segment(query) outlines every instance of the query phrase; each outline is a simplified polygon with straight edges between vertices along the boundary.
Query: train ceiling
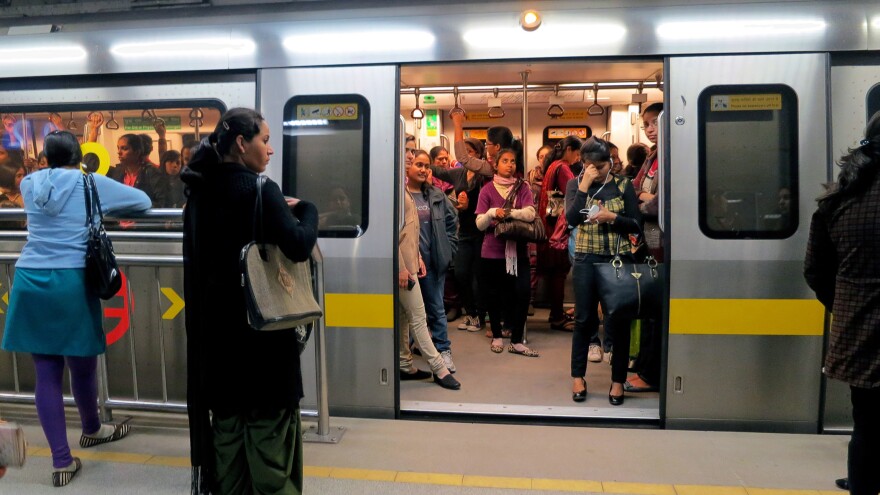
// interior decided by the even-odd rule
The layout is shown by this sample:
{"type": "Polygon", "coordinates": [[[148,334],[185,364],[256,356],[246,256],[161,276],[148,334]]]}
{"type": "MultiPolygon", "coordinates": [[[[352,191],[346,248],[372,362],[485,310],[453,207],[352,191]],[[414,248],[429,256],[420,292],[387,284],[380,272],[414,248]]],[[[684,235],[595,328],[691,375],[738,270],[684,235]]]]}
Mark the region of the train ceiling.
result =
{"type": "MultiPolygon", "coordinates": [[[[531,7],[546,8],[551,4],[558,6],[569,5],[584,8],[586,2],[573,0],[548,2],[512,2],[505,0],[484,0],[469,3],[463,0],[421,0],[414,6],[413,2],[401,0],[115,0],[0,0],[0,20],[20,19],[24,18],[38,22],[43,22],[48,19],[58,20],[59,17],[101,14],[120,14],[123,18],[126,14],[175,9],[179,14],[182,9],[188,9],[194,12],[228,13],[234,11],[253,14],[271,12],[306,10],[368,9],[373,8],[417,9],[426,7],[447,6],[465,12],[476,3],[480,5],[506,3],[515,9],[523,9],[531,7]]],[[[691,6],[699,4],[764,3],[768,0],[593,0],[588,3],[588,8],[609,8],[670,6],[674,5],[691,6]]],[[[798,2],[804,0],[772,0],[776,3],[787,2],[798,2]]]]}
{"type": "MultiPolygon", "coordinates": [[[[510,88],[522,85],[521,71],[529,71],[529,85],[587,84],[600,83],[597,103],[603,106],[629,104],[637,90],[632,86],[620,89],[608,89],[606,83],[631,83],[646,82],[649,87],[644,90],[650,101],[662,100],[662,93],[653,87],[662,77],[662,61],[645,60],[625,62],[516,62],[492,63],[442,64],[407,66],[401,67],[401,108],[404,110],[414,108],[415,98],[410,90],[414,88],[484,87],[485,91],[460,93],[460,104],[466,108],[473,106],[485,106],[493,94],[492,87],[502,87],[498,95],[504,105],[522,105],[522,90],[510,88]]],[[[558,96],[563,98],[567,107],[589,107],[593,103],[594,91],[587,89],[568,89],[560,85],[558,96]]],[[[451,108],[454,102],[451,93],[426,90],[421,92],[424,108],[451,108]],[[427,95],[434,96],[434,104],[424,102],[427,95]]],[[[553,91],[530,91],[529,96],[530,105],[547,105],[553,91]]]]}

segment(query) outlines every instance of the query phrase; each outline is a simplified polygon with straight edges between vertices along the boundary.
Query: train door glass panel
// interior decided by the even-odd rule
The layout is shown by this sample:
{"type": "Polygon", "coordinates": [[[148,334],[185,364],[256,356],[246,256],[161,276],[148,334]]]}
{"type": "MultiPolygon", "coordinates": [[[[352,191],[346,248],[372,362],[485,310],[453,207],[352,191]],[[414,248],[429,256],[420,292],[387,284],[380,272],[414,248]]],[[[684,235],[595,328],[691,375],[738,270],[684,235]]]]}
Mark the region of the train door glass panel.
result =
{"type": "Polygon", "coordinates": [[[319,211],[319,237],[359,238],[366,231],[368,215],[369,141],[370,106],[366,99],[359,95],[308,95],[296,96],[288,100],[283,110],[283,191],[299,198],[315,203],[319,211]]]}
{"type": "Polygon", "coordinates": [[[783,85],[738,85],[734,86],[712,86],[705,89],[699,97],[699,226],[705,235],[714,239],[780,239],[794,235],[798,225],[798,169],[797,96],[790,87],[783,85]]]}
{"type": "Polygon", "coordinates": [[[866,111],[867,109],[866,121],[870,119],[876,112],[880,111],[880,82],[871,88],[868,92],[866,99],[866,111]]]}

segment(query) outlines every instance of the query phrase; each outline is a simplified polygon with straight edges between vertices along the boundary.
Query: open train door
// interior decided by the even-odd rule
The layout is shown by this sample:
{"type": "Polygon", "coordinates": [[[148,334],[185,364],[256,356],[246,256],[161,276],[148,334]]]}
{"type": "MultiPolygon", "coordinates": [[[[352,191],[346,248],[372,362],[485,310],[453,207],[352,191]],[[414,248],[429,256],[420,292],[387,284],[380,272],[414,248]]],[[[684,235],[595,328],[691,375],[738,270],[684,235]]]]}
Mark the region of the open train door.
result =
{"type": "Polygon", "coordinates": [[[669,242],[670,298],[665,410],[665,423],[670,428],[721,429],[764,431],[818,432],[821,406],[821,371],[825,312],[803,280],[802,270],[811,217],[827,176],[827,122],[826,93],[829,58],[826,53],[745,56],[674,57],[668,60],[664,138],[669,145],[664,170],[666,238],[669,242]]]}
{"type": "MultiPolygon", "coordinates": [[[[319,243],[324,259],[326,350],[330,413],[337,415],[393,418],[396,413],[395,381],[396,363],[394,321],[394,278],[397,235],[394,222],[397,184],[395,178],[398,120],[398,69],[394,66],[261,70],[259,76],[259,106],[269,124],[276,155],[267,174],[282,185],[283,194],[315,202],[320,212],[319,243]]],[[[303,409],[313,409],[316,403],[314,350],[311,343],[303,354],[302,366],[305,392],[303,409]]]]}

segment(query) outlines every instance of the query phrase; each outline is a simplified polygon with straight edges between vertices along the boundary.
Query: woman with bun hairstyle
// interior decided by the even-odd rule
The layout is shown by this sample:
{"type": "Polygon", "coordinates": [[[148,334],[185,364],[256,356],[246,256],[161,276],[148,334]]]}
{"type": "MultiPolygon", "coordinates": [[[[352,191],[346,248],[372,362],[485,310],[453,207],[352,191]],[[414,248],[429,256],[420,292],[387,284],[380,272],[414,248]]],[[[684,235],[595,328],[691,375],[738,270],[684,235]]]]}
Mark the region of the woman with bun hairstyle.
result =
{"type": "MultiPolygon", "coordinates": [[[[597,310],[599,301],[595,280],[594,263],[609,263],[616,254],[629,255],[631,248],[628,234],[640,232],[641,219],[636,194],[628,178],[610,175],[612,164],[611,150],[608,142],[592,136],[581,146],[580,155],[584,168],[578,177],[571,179],[566,187],[565,202],[565,220],[575,227],[571,234],[574,239],[575,252],[574,257],[573,283],[575,294],[575,323],[572,341],[571,360],[571,376],[573,380],[572,398],[576,403],[586,400],[586,372],[590,339],[597,329],[599,322],[597,310]],[[597,211],[591,215],[587,213],[592,209],[597,211]]],[[[624,383],[627,377],[628,353],[630,338],[630,321],[606,313],[604,320],[605,333],[610,332],[619,351],[611,354],[612,382],[609,392],[609,401],[613,406],[622,405],[624,400],[624,383]]]]}
{"type": "MultiPolygon", "coordinates": [[[[187,395],[193,472],[192,493],[302,493],[302,448],[299,403],[303,393],[296,329],[257,332],[248,325],[245,297],[240,280],[239,257],[243,247],[253,240],[257,181],[273,154],[268,126],[262,115],[252,109],[234,108],[225,113],[210,136],[205,139],[180,176],[189,190],[184,212],[184,237],[183,241],[187,342],[187,395]]],[[[297,262],[307,260],[317,240],[318,211],[313,204],[293,198],[285,199],[277,183],[268,179],[262,189],[262,231],[265,242],[277,245],[287,258],[297,262]]]]}
{"type": "MultiPolygon", "coordinates": [[[[35,402],[39,419],[51,449],[53,469],[52,482],[55,487],[65,486],[71,482],[82,467],[80,459],[72,456],[68,443],[63,400],[65,367],[69,369],[73,396],[79,412],[82,428],[79,446],[85,448],[121,439],[130,431],[127,424],[101,424],[97,402],[97,357],[105,352],[106,344],[100,299],[86,286],[85,259],[88,228],[86,221],[84,177],[81,169],[82,153],[76,137],[68,131],[53,131],[45,137],[44,149],[50,168],[27,175],[20,184],[27,218],[28,238],[16,263],[2,345],[6,351],[32,354],[36,372],[35,402]]],[[[146,194],[99,175],[93,175],[103,211],[107,213],[148,210],[151,204],[146,194]]]]}
{"type": "Polygon", "coordinates": [[[880,472],[877,468],[877,453],[880,446],[880,352],[880,262],[876,254],[880,249],[880,156],[880,112],[873,114],[867,125],[864,139],[839,160],[840,171],[837,182],[818,201],[818,208],[812,218],[804,268],[806,281],[821,302],[833,315],[823,370],[826,377],[847,382],[851,391],[853,430],[848,450],[848,475],[849,493],[859,495],[875,495],[880,493],[880,472]]]}

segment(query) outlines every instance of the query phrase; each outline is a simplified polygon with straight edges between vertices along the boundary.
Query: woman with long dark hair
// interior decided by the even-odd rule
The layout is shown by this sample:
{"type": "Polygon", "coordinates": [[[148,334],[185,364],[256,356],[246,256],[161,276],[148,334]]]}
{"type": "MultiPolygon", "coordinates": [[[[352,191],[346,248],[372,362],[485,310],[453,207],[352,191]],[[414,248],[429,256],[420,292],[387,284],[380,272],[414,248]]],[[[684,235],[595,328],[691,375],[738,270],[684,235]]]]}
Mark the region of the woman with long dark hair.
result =
{"type": "Polygon", "coordinates": [[[117,144],[118,157],[120,162],[107,173],[107,177],[145,192],[150,198],[154,207],[159,208],[164,206],[166,202],[162,176],[156,169],[147,163],[148,153],[140,136],[133,134],[125,134],[118,139],[117,144]]]}
{"type": "MultiPolygon", "coordinates": [[[[570,165],[579,161],[582,142],[577,136],[571,135],[557,142],[552,149],[545,157],[542,166],[545,171],[541,190],[537,200],[537,212],[547,232],[553,233],[557,221],[565,221],[564,214],[554,216],[548,210],[550,194],[557,190],[562,197],[569,181],[574,177],[570,165]]],[[[537,245],[537,273],[546,278],[550,308],[549,321],[552,329],[563,330],[571,330],[573,322],[568,321],[563,309],[565,280],[571,267],[567,249],[556,249],[548,243],[542,243],[537,245]]]]}
{"type": "MultiPolygon", "coordinates": [[[[68,131],[55,131],[45,136],[44,149],[50,168],[25,176],[20,185],[27,217],[28,239],[16,264],[2,346],[3,350],[32,354],[36,372],[35,403],[40,422],[51,449],[53,465],[52,482],[57,488],[71,482],[82,466],[80,459],[72,456],[67,440],[62,385],[66,365],[70,372],[71,387],[82,424],[81,448],[122,439],[130,431],[127,424],[101,425],[97,404],[97,358],[106,348],[100,299],[86,286],[85,259],[87,236],[84,178],[81,167],[82,153],[76,137],[68,131]]],[[[151,204],[147,194],[98,175],[94,177],[103,212],[146,211],[151,204]]]]}
{"type": "Polygon", "coordinates": [[[833,314],[828,347],[823,369],[827,377],[848,383],[851,391],[853,430],[848,453],[848,478],[850,493],[858,495],[876,495],[880,490],[880,473],[877,469],[876,454],[880,446],[880,375],[880,278],[880,207],[880,112],[873,115],[867,125],[864,139],[838,161],[841,168],[837,182],[818,201],[818,208],[812,218],[804,272],[807,283],[814,290],[819,301],[833,314]]]}
{"type": "MultiPolygon", "coordinates": [[[[303,393],[298,347],[295,329],[262,332],[253,330],[248,323],[238,258],[243,247],[253,240],[257,181],[273,154],[268,125],[257,111],[237,107],[225,113],[213,132],[203,141],[181,176],[189,192],[184,212],[184,277],[186,302],[188,404],[193,472],[192,493],[300,493],[302,489],[302,448],[299,403],[303,393]]],[[[307,260],[316,242],[318,218],[316,206],[293,198],[286,200],[277,184],[269,179],[262,190],[262,229],[265,242],[278,245],[285,256],[294,261],[307,260]]]]}

